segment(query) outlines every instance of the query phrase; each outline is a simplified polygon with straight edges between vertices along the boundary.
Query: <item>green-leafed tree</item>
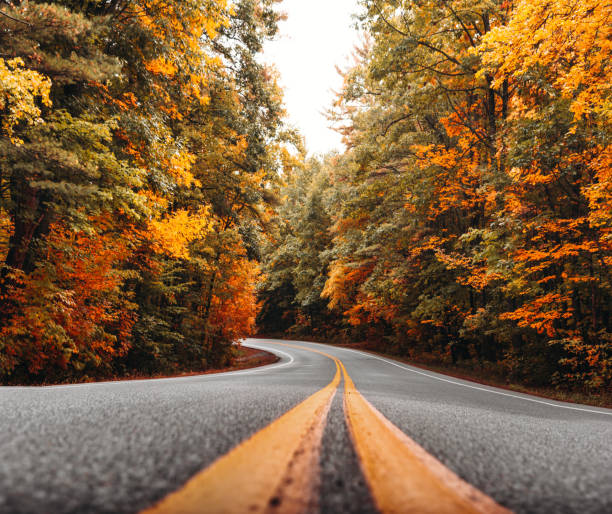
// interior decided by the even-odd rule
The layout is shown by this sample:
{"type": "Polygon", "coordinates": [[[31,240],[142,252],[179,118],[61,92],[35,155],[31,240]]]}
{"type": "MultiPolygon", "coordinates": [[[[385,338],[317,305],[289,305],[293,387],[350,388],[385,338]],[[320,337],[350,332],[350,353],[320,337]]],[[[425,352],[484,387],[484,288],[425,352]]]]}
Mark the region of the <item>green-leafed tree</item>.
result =
{"type": "Polygon", "coordinates": [[[227,363],[233,356],[233,343],[251,331],[256,309],[257,256],[268,203],[273,202],[278,153],[283,143],[281,95],[272,72],[257,60],[264,41],[274,35],[279,17],[273,0],[241,0],[231,5],[225,0],[143,0],[38,2],[33,0],[4,2],[1,23],[0,119],[3,132],[0,138],[2,305],[0,316],[0,376],[9,380],[51,380],[128,372],[198,369],[227,363]]]}
{"type": "MultiPolygon", "coordinates": [[[[314,266],[306,276],[329,276],[322,292],[338,327],[350,328],[350,336],[367,339],[376,346],[427,360],[490,367],[500,374],[530,383],[599,389],[610,385],[610,168],[609,7],[586,0],[577,3],[561,0],[550,3],[483,1],[363,0],[360,24],[367,35],[363,47],[356,50],[356,64],[346,72],[344,86],[329,114],[343,135],[347,148],[342,155],[324,164],[329,182],[325,205],[332,233],[321,250],[314,239],[306,250],[294,243],[284,259],[269,260],[268,276],[291,284],[292,312],[296,312],[301,296],[292,278],[304,261],[314,266]]],[[[286,225],[283,242],[299,240],[304,219],[280,214],[286,225]]],[[[316,191],[316,177],[301,189],[316,191]]]]}

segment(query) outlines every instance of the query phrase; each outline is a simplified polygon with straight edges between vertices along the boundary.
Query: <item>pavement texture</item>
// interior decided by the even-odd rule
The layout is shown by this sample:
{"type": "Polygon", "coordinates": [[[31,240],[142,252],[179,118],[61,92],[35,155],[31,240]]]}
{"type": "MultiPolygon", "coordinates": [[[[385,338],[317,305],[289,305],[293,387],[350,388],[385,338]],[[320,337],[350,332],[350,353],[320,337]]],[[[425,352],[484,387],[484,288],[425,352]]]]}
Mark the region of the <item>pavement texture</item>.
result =
{"type": "MultiPolygon", "coordinates": [[[[183,485],[194,474],[330,382],[336,369],[333,361],[319,354],[278,344],[272,340],[249,340],[245,344],[274,352],[282,359],[278,363],[251,370],[181,378],[44,387],[0,387],[0,513],[137,513],[183,485]]],[[[560,403],[470,383],[353,350],[310,343],[291,343],[329,353],[341,359],[359,391],[388,419],[458,475],[515,512],[603,513],[612,511],[612,410],[560,403]]],[[[321,443],[320,512],[376,512],[344,422],[341,385],[333,401],[321,443]]]]}
{"type": "Polygon", "coordinates": [[[351,441],[343,410],[343,384],[341,384],[332,403],[323,437],[320,460],[321,468],[320,491],[319,507],[321,512],[330,513],[361,514],[369,514],[377,512],[366,485],[366,481],[361,471],[359,462],[351,441]]]}

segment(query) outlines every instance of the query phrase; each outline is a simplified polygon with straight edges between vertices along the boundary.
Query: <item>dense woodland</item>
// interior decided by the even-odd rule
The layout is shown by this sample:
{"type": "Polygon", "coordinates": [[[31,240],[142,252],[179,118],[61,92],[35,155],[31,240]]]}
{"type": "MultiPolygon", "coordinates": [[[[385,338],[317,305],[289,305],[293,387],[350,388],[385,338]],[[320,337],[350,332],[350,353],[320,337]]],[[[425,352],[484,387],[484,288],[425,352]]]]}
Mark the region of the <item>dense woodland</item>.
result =
{"type": "Polygon", "coordinates": [[[0,375],[7,381],[46,381],[224,366],[233,358],[232,342],[252,331],[257,309],[258,249],[263,225],[269,217],[269,198],[278,178],[283,149],[292,139],[281,131],[282,98],[273,73],[256,60],[265,39],[274,36],[279,18],[272,0],[67,0],[54,2],[0,1],[0,112],[2,128],[0,143],[0,254],[2,258],[0,328],[0,375]]]}
{"type": "Polygon", "coordinates": [[[316,336],[323,340],[368,341],[371,347],[432,363],[472,362],[475,367],[491,368],[508,379],[536,385],[597,390],[610,386],[612,375],[612,243],[611,96],[612,5],[592,0],[382,0],[362,2],[365,11],[358,22],[366,34],[329,116],[343,134],[348,151],[303,163],[288,175],[271,245],[265,250],[263,304],[260,319],[263,332],[316,336]]]}
{"type": "Polygon", "coordinates": [[[494,367],[510,379],[537,385],[596,390],[609,388],[612,376],[612,200],[611,95],[612,5],[590,0],[363,0],[356,23],[364,35],[328,118],[344,137],[346,152],[307,158],[299,135],[285,126],[281,92],[273,70],[260,57],[264,41],[275,36],[283,8],[279,0],[68,0],[51,2],[0,0],[0,383],[47,382],[204,369],[231,364],[237,340],[254,332],[316,338],[335,342],[368,341],[374,348],[436,363],[468,362],[494,367]]]}

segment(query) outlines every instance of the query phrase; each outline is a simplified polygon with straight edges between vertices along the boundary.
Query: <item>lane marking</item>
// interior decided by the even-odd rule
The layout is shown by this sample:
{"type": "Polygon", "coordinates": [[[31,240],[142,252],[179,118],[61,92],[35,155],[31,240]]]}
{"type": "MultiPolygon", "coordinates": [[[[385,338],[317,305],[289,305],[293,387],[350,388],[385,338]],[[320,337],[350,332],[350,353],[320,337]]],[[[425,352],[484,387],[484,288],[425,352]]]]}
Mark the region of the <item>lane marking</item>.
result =
{"type": "Polygon", "coordinates": [[[411,439],[387,419],[359,393],[341,362],[344,379],[344,402],[345,414],[350,433],[366,479],[377,507],[383,513],[395,513],[416,512],[426,514],[475,513],[510,513],[492,499],[460,478],[411,439]]]}
{"type": "Polygon", "coordinates": [[[550,406],[559,408],[612,416],[612,411],[608,412],[601,410],[590,409],[560,404],[513,394],[500,391],[484,387],[477,386],[440,377],[416,370],[388,359],[383,358],[378,356],[357,350],[341,348],[343,350],[357,353],[368,357],[373,358],[407,371],[428,377],[429,378],[456,385],[500,395],[550,406]]]}
{"type": "Polygon", "coordinates": [[[481,513],[506,514],[510,511],[496,503],[493,499],[463,480],[395,426],[359,393],[341,360],[323,351],[287,343],[270,343],[301,349],[321,354],[333,360],[341,367],[344,378],[344,411],[350,434],[363,471],[377,508],[384,514],[415,512],[426,514],[481,513]]]}
{"type": "MultiPolygon", "coordinates": [[[[111,385],[139,384],[154,382],[177,381],[191,381],[203,379],[211,379],[220,378],[228,376],[251,374],[274,370],[290,365],[294,362],[294,357],[288,353],[275,349],[274,350],[290,360],[287,361],[260,366],[254,369],[240,370],[216,373],[173,377],[153,378],[143,379],[105,381],[71,384],[65,384],[38,386],[7,386],[2,388],[9,390],[21,390],[52,389],[52,390],[111,385]]],[[[271,349],[249,344],[244,344],[250,348],[258,349],[266,351],[271,349]]]]}
{"type": "MultiPolygon", "coordinates": [[[[284,352],[280,350],[274,349],[278,353],[289,359],[288,361],[274,364],[261,366],[252,370],[242,370],[231,372],[221,373],[216,374],[218,375],[252,374],[266,371],[275,370],[289,365],[294,362],[294,358],[290,353],[284,352]]],[[[257,349],[270,352],[270,349],[264,347],[248,344],[244,345],[250,348],[257,349]]]]}
{"type": "Polygon", "coordinates": [[[194,514],[204,512],[227,513],[256,513],[278,511],[293,513],[312,511],[316,503],[316,482],[320,474],[318,465],[321,440],[329,409],[341,378],[339,363],[335,361],[336,369],[333,380],[326,386],[312,395],[207,467],[188,481],[186,485],[143,513],[148,514],[194,514]]]}

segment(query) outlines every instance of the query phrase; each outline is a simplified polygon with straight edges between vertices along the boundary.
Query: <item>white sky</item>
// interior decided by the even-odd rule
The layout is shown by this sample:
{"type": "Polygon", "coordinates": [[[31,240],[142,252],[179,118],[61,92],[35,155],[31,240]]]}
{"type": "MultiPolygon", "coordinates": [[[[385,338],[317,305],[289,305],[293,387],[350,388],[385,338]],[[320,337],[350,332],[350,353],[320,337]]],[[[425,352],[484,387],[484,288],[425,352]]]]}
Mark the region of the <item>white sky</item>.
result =
{"type": "Polygon", "coordinates": [[[340,90],[342,78],[336,73],[335,65],[345,68],[354,45],[358,42],[358,32],[352,28],[353,20],[351,16],[359,11],[358,0],[284,0],[278,9],[288,14],[288,19],[280,24],[279,34],[275,40],[267,43],[264,49],[263,61],[274,65],[280,74],[280,84],[284,91],[284,98],[290,124],[298,128],[305,139],[309,153],[322,153],[335,149],[342,150],[341,136],[327,127],[329,123],[321,113],[331,105],[334,96],[332,90],[340,90]]]}

